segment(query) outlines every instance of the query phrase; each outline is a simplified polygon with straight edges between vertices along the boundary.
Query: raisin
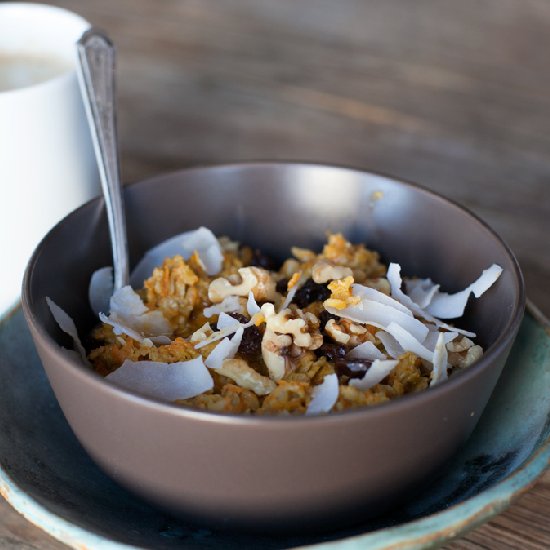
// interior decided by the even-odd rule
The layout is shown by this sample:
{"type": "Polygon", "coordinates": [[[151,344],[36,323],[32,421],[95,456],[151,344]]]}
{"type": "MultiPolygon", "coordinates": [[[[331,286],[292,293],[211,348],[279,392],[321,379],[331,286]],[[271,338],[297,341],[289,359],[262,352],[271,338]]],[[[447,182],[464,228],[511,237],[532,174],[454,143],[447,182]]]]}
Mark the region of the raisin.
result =
{"type": "Polygon", "coordinates": [[[318,358],[319,357],[325,356],[329,361],[334,362],[340,360],[344,358],[347,351],[346,347],[344,345],[332,342],[324,342],[315,352],[318,358]]]}
{"type": "MultiPolygon", "coordinates": [[[[262,334],[258,328],[254,324],[244,330],[241,342],[237,351],[242,355],[248,357],[253,357],[258,355],[261,351],[261,346],[262,334]]],[[[247,323],[250,319],[241,313],[233,312],[228,314],[241,323],[247,323]]]]}
{"type": "Polygon", "coordinates": [[[331,293],[325,284],[315,283],[310,277],[298,290],[293,300],[293,302],[298,308],[303,309],[313,302],[326,300],[330,297],[331,293]]]}
{"type": "Polygon", "coordinates": [[[245,323],[249,322],[250,319],[248,318],[244,315],[240,313],[236,312],[230,312],[232,313],[227,314],[241,323],[245,323]]]}
{"type": "Polygon", "coordinates": [[[268,270],[273,271],[277,270],[278,266],[276,262],[272,258],[256,248],[252,249],[252,257],[249,265],[259,267],[268,270]]]}
{"type": "Polygon", "coordinates": [[[338,376],[345,376],[351,379],[354,378],[362,378],[365,374],[372,364],[372,361],[364,359],[360,359],[346,360],[342,358],[335,361],[335,369],[338,376]]]}
{"type": "Polygon", "coordinates": [[[249,357],[258,356],[261,352],[261,347],[262,335],[259,329],[254,325],[245,329],[243,335],[241,342],[239,346],[238,351],[241,355],[249,357]]]}
{"type": "Polygon", "coordinates": [[[281,294],[286,294],[287,292],[287,285],[289,280],[288,278],[284,278],[277,281],[276,286],[276,291],[281,294]]]}

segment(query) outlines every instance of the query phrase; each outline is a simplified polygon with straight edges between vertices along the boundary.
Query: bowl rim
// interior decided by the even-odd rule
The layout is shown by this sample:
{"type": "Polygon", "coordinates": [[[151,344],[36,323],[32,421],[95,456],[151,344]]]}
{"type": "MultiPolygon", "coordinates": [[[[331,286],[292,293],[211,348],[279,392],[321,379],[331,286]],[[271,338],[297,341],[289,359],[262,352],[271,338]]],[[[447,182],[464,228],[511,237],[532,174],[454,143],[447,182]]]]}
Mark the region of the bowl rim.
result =
{"type": "Polygon", "coordinates": [[[407,409],[414,408],[418,402],[431,400],[452,392],[459,386],[464,385],[480,371],[489,368],[493,359],[511,344],[523,317],[526,300],[524,279],[518,261],[507,243],[483,220],[467,208],[450,199],[419,184],[382,173],[344,165],[313,162],[255,160],[252,161],[204,164],[160,173],[128,184],[123,187],[138,188],[142,186],[149,186],[160,180],[173,178],[190,173],[230,169],[279,168],[326,168],[381,178],[393,184],[402,185],[429,195],[437,201],[451,206],[461,211],[500,244],[514,267],[513,275],[517,288],[517,298],[508,323],[497,339],[487,349],[474,368],[468,368],[456,374],[443,383],[419,392],[402,396],[394,400],[370,406],[316,415],[251,415],[219,412],[190,408],[144,396],[110,383],[91,369],[87,370],[73,358],[58,351],[63,348],[50,336],[33,311],[31,296],[31,281],[34,268],[40,257],[42,247],[65,220],[103,200],[102,196],[91,199],[65,216],[44,236],[34,251],[26,267],[22,287],[22,304],[25,317],[34,338],[51,351],[64,369],[72,369],[72,374],[85,383],[91,384],[100,392],[111,394],[114,398],[158,412],[199,421],[252,427],[283,426],[287,429],[291,426],[299,427],[304,424],[341,422],[347,418],[358,420],[365,416],[373,418],[385,413],[389,406],[394,414],[406,414],[407,409]]]}

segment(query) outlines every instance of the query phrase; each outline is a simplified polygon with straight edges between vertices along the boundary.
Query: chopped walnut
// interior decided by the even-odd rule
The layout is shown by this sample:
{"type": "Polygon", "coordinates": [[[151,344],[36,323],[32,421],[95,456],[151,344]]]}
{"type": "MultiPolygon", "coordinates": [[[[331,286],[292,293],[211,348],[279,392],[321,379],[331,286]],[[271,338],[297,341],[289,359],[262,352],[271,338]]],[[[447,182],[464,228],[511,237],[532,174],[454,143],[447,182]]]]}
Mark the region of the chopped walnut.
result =
{"type": "Polygon", "coordinates": [[[312,260],[317,256],[314,252],[308,249],[297,247],[292,247],[291,250],[292,255],[297,259],[302,262],[307,262],[312,260]]]}
{"type": "Polygon", "coordinates": [[[325,326],[325,330],[335,341],[345,345],[356,346],[367,340],[372,340],[373,338],[365,327],[346,319],[341,319],[337,320],[333,319],[329,319],[325,326]]]}
{"type": "Polygon", "coordinates": [[[345,331],[341,328],[336,320],[330,319],[325,326],[325,331],[336,341],[345,345],[347,345],[350,339],[350,335],[345,333],[345,331]]]}
{"type": "Polygon", "coordinates": [[[448,351],[451,352],[460,353],[469,349],[474,346],[474,342],[465,336],[462,336],[450,342],[448,342],[446,346],[448,351]]]}
{"type": "Polygon", "coordinates": [[[300,271],[300,266],[301,268],[300,262],[292,258],[288,258],[283,264],[280,270],[280,274],[281,274],[283,278],[289,278],[293,276],[296,272],[300,271]]]}
{"type": "Polygon", "coordinates": [[[261,375],[255,370],[249,366],[245,360],[241,359],[227,359],[223,361],[222,367],[216,372],[235,381],[240,387],[251,390],[258,395],[265,395],[269,393],[275,388],[275,384],[271,379],[261,375]]]}
{"type": "Polygon", "coordinates": [[[324,260],[319,260],[313,265],[312,272],[312,277],[315,283],[325,283],[331,280],[343,279],[346,277],[353,276],[353,272],[349,267],[336,265],[324,260]]]}
{"type": "Polygon", "coordinates": [[[482,347],[478,345],[474,345],[468,349],[465,353],[449,352],[448,357],[449,364],[453,367],[463,368],[467,368],[482,357],[483,353],[482,347]]]}
{"type": "Polygon", "coordinates": [[[311,313],[305,313],[298,309],[294,311],[287,309],[275,313],[273,304],[266,303],[262,307],[262,312],[265,318],[266,324],[266,329],[279,334],[290,334],[293,338],[293,343],[297,346],[308,350],[312,350],[316,349],[322,345],[322,336],[319,331],[319,321],[315,315],[311,313]]]}
{"type": "Polygon", "coordinates": [[[246,297],[252,290],[255,300],[274,300],[276,296],[275,283],[268,270],[256,267],[246,267],[238,269],[241,281],[234,284],[229,280],[225,278],[218,278],[212,281],[208,289],[208,297],[214,303],[218,303],[224,300],[228,296],[239,296],[246,297]]]}
{"type": "Polygon", "coordinates": [[[286,374],[287,366],[290,367],[288,358],[285,355],[286,351],[292,346],[292,337],[288,335],[277,334],[266,328],[261,344],[262,357],[269,371],[270,378],[274,380],[280,380],[286,374]]]}

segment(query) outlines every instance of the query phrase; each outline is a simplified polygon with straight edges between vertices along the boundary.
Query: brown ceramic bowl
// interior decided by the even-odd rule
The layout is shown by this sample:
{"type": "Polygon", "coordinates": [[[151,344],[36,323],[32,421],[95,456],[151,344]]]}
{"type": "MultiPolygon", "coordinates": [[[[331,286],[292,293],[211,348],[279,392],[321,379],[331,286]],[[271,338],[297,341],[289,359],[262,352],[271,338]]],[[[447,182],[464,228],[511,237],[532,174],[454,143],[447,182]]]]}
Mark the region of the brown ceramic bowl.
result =
{"type": "Polygon", "coordinates": [[[463,289],[494,261],[503,267],[503,274],[491,290],[470,305],[459,326],[475,330],[486,352],[478,364],[434,388],[375,407],[316,417],[259,417],[227,415],[191,410],[146,399],[115,387],[63,354],[60,346],[68,344],[49,313],[44,297],[49,296],[74,318],[82,336],[96,323],[88,304],[87,287],[92,271],[110,263],[110,248],[102,199],[93,200],[66,217],[45,237],[29,263],[23,289],[24,312],[48,377],[67,419],[82,445],[106,472],[133,491],[173,511],[220,524],[286,528],[293,525],[330,527],[380,513],[431,480],[472,432],[494,388],[522,318],[524,306],[524,287],[518,264],[509,249],[493,231],[466,210],[437,195],[417,187],[377,175],[349,169],[314,165],[260,163],[189,169],[140,182],[125,189],[131,258],[134,264],[146,250],[167,237],[203,225],[283,259],[292,245],[319,248],[328,229],[344,232],[352,241],[362,241],[382,253],[383,258],[400,262],[405,274],[432,278],[451,291],[463,289]]]}

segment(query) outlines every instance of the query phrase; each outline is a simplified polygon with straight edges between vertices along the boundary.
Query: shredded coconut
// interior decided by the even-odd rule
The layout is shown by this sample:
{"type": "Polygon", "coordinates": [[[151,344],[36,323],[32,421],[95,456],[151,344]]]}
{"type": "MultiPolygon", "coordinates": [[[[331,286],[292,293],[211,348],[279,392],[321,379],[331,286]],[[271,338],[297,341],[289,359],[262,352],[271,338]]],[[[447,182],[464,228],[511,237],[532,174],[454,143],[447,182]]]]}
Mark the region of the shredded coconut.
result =
{"type": "Polygon", "coordinates": [[[77,351],[86,364],[89,364],[84,346],[82,344],[77,331],[76,326],[72,318],[50,298],[46,296],[46,301],[51,313],[61,330],[70,336],[77,351]]]}
{"type": "Polygon", "coordinates": [[[208,356],[205,363],[208,368],[215,369],[219,369],[225,360],[233,358],[238,350],[240,344],[242,340],[243,333],[244,331],[242,327],[239,327],[230,340],[227,337],[220,341],[208,356]]]}
{"type": "Polygon", "coordinates": [[[312,397],[305,414],[308,415],[312,415],[330,412],[338,398],[339,390],[338,378],[335,373],[326,376],[321,384],[314,387],[312,397]]]}
{"type": "Polygon", "coordinates": [[[201,357],[184,362],[168,363],[149,361],[131,361],[127,359],[117,370],[106,376],[107,380],[120,387],[147,397],[163,401],[171,401],[193,397],[211,389],[213,385],[213,379],[204,364],[201,357]]]}
{"type": "Polygon", "coordinates": [[[349,384],[361,390],[367,390],[379,383],[396,367],[399,361],[395,360],[375,360],[365,374],[362,379],[354,379],[350,380],[349,384]]]}
{"type": "Polygon", "coordinates": [[[440,332],[433,355],[433,365],[432,378],[430,384],[432,386],[444,381],[448,379],[448,362],[447,364],[448,356],[444,333],[440,332]]]}
{"type": "Polygon", "coordinates": [[[208,275],[216,275],[220,271],[223,259],[220,244],[212,232],[203,226],[195,230],[185,232],[162,242],[146,252],[131,274],[131,284],[136,288],[143,286],[143,281],[150,277],[154,268],[162,264],[165,258],[180,255],[187,261],[196,250],[203,265],[208,275]]]}
{"type": "Polygon", "coordinates": [[[353,359],[364,359],[372,361],[379,359],[380,360],[387,359],[387,356],[382,353],[372,342],[367,341],[352,349],[347,355],[348,358],[353,359]]]}
{"type": "Polygon", "coordinates": [[[203,312],[205,317],[208,318],[221,313],[226,313],[239,311],[241,307],[238,296],[227,296],[221,303],[215,304],[204,309],[203,312]]]}
{"type": "Polygon", "coordinates": [[[109,309],[109,303],[114,291],[113,269],[110,265],[99,269],[94,272],[90,280],[89,291],[88,293],[90,305],[95,314],[97,315],[101,312],[106,313],[109,309]]]}

